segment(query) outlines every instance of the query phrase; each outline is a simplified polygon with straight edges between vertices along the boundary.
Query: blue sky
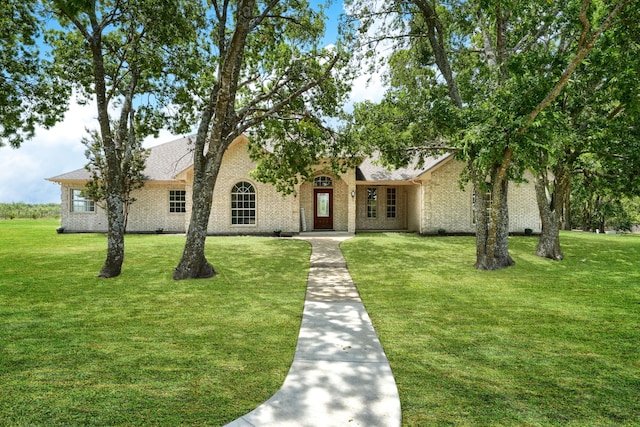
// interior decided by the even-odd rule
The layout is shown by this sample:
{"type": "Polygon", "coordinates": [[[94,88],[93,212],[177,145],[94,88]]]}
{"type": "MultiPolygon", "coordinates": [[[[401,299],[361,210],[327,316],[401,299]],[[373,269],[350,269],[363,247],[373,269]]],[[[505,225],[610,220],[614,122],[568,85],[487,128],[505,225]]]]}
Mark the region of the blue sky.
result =
{"type": "MultiPolygon", "coordinates": [[[[13,149],[9,147],[0,147],[0,203],[20,202],[29,203],[60,203],[60,186],[45,179],[84,167],[86,160],[81,139],[87,135],[85,129],[97,129],[96,110],[95,105],[79,106],[72,99],[65,120],[48,130],[39,129],[33,139],[24,143],[20,149],[13,149]]],[[[374,79],[373,86],[366,83],[367,77],[363,76],[354,83],[351,101],[376,100],[381,97],[381,87],[378,80],[374,79]]],[[[338,20],[339,15],[343,13],[343,1],[334,1],[327,10],[328,18],[325,40],[326,44],[330,44],[336,40],[338,20]]],[[[150,138],[145,141],[145,146],[150,147],[181,137],[173,135],[167,131],[162,131],[158,139],[150,138]]],[[[325,0],[311,0],[315,4],[323,4],[325,0]]]]}

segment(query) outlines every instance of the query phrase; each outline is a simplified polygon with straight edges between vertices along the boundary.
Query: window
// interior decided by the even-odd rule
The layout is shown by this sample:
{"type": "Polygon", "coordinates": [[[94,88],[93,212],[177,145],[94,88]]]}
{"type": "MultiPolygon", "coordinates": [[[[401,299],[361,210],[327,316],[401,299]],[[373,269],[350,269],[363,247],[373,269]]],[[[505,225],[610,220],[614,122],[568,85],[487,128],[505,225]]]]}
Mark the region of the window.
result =
{"type": "Polygon", "coordinates": [[[249,182],[238,182],[233,188],[231,194],[231,217],[233,225],[254,225],[256,222],[256,200],[254,187],[249,182]]]}
{"type": "Polygon", "coordinates": [[[396,211],[397,213],[396,204],[396,188],[387,188],[387,209],[386,214],[387,218],[396,218],[396,211]]]}
{"type": "Polygon", "coordinates": [[[330,177],[324,176],[319,176],[314,179],[314,187],[332,187],[332,180],[330,177]]]}
{"type": "Polygon", "coordinates": [[[377,188],[367,188],[367,218],[377,218],[377,188]]]}
{"type": "Polygon", "coordinates": [[[169,209],[170,213],[186,213],[186,191],[182,190],[169,190],[169,209]]]}
{"type": "Polygon", "coordinates": [[[95,212],[95,202],[85,197],[82,190],[74,189],[71,192],[71,212],[95,212]]]}

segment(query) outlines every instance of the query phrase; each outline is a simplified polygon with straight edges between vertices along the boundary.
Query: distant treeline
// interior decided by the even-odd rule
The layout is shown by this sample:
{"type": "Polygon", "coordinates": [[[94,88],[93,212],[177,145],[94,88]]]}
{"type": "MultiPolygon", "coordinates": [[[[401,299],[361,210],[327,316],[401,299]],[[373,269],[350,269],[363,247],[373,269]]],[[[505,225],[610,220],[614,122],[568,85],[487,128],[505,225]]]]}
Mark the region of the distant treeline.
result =
{"type": "Polygon", "coordinates": [[[32,219],[49,218],[59,218],[61,213],[61,208],[60,204],[51,203],[49,204],[37,204],[15,203],[0,203],[0,219],[7,219],[28,218],[32,219]]]}

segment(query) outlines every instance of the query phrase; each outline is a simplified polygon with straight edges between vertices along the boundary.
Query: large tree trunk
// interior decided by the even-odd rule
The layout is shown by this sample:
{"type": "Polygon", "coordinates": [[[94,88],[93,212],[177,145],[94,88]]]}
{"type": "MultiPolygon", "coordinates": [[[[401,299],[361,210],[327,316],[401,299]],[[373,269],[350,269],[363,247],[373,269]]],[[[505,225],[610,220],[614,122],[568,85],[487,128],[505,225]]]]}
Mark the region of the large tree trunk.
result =
{"type": "Polygon", "coordinates": [[[125,249],[124,236],[125,232],[124,227],[123,203],[121,195],[118,192],[110,191],[111,194],[107,195],[106,199],[106,203],[108,223],[108,231],[107,236],[108,242],[106,259],[98,277],[108,278],[115,277],[120,274],[124,258],[125,249]]]}
{"type": "MultiPolygon", "coordinates": [[[[200,162],[194,162],[194,177],[191,219],[187,233],[185,246],[182,257],[172,277],[176,280],[204,278],[209,278],[216,275],[216,271],[206,258],[205,253],[205,246],[215,184],[226,146],[222,141],[218,141],[217,150],[211,152],[200,162]]],[[[215,143],[210,140],[210,144],[215,143]]]]}
{"type": "Polygon", "coordinates": [[[476,259],[475,268],[482,270],[496,270],[511,266],[516,263],[510,256],[508,248],[508,238],[509,224],[507,200],[508,188],[508,178],[499,176],[493,184],[489,203],[489,198],[485,197],[486,191],[482,183],[477,178],[473,180],[476,194],[476,259]]]}
{"type": "Polygon", "coordinates": [[[542,224],[542,230],[536,251],[536,255],[554,260],[562,260],[564,257],[560,247],[559,228],[560,230],[560,221],[557,208],[563,204],[558,198],[558,194],[551,195],[548,188],[548,181],[544,172],[536,174],[535,181],[535,187],[538,206],[542,224]]]}
{"type": "Polygon", "coordinates": [[[94,70],[94,79],[96,95],[98,118],[107,168],[105,179],[106,194],[105,198],[107,211],[108,227],[107,240],[108,238],[107,255],[104,264],[98,276],[105,278],[117,277],[120,273],[124,259],[124,204],[122,194],[122,175],[120,149],[113,137],[111,130],[111,125],[108,112],[109,105],[106,95],[106,82],[104,62],[102,54],[102,27],[93,25],[93,35],[90,39],[94,70]]]}
{"type": "Polygon", "coordinates": [[[214,267],[207,261],[204,251],[214,188],[224,152],[235,137],[239,135],[237,128],[237,118],[235,110],[235,101],[247,35],[251,30],[255,0],[242,0],[237,4],[236,19],[236,27],[228,45],[219,46],[223,61],[219,67],[217,85],[211,92],[209,102],[203,113],[198,131],[194,155],[194,176],[192,213],[183,255],[174,272],[173,279],[178,280],[193,278],[209,278],[216,274],[214,267]],[[206,135],[210,135],[208,142],[209,146],[205,148],[206,135]]]}

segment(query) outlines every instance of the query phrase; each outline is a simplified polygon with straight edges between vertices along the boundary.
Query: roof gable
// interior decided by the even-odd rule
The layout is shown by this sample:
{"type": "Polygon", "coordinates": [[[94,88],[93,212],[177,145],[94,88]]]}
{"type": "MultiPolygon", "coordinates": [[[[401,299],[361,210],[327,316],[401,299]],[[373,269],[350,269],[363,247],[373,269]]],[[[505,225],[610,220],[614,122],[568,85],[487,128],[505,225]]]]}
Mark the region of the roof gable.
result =
{"type": "Polygon", "coordinates": [[[440,165],[453,156],[449,153],[444,155],[436,157],[430,157],[426,158],[421,166],[419,166],[419,161],[416,160],[404,168],[390,169],[378,163],[379,156],[370,157],[366,158],[356,170],[356,180],[373,182],[380,181],[408,181],[418,179],[426,173],[434,170],[440,165]]]}
{"type": "MultiPolygon", "coordinates": [[[[143,174],[146,181],[175,181],[177,175],[192,166],[193,162],[194,137],[188,136],[152,147],[146,161],[145,169],[143,174]]],[[[87,181],[91,179],[90,173],[84,168],[75,170],[47,179],[50,181],[57,182],[80,181],[87,181]]]]}

